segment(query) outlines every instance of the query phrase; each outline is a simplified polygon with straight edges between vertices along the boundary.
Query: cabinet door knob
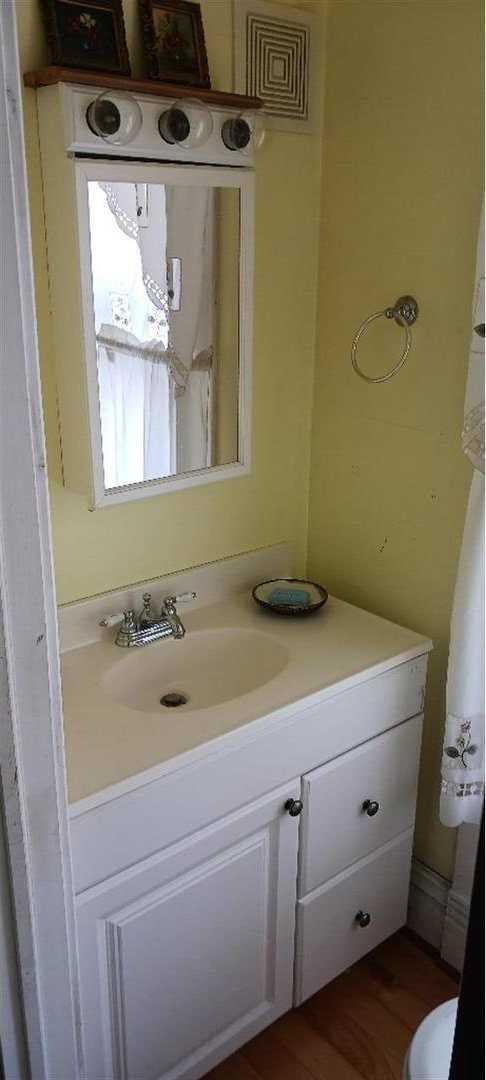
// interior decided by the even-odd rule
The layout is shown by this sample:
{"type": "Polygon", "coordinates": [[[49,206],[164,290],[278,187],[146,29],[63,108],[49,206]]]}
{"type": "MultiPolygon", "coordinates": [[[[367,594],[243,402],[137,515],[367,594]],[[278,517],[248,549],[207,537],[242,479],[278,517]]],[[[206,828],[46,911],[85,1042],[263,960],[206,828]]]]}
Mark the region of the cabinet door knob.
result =
{"type": "Polygon", "coordinates": [[[292,817],[299,816],[303,808],[303,804],[301,800],[297,800],[290,798],[285,802],[285,808],[292,817]]]}
{"type": "Polygon", "coordinates": [[[359,910],[355,916],[355,921],[359,923],[360,927],[366,928],[371,922],[371,917],[370,913],[359,910]]]}
{"type": "Polygon", "coordinates": [[[371,817],[375,816],[378,812],[380,808],[379,802],[371,799],[366,799],[362,805],[362,810],[366,812],[367,815],[371,817]]]}

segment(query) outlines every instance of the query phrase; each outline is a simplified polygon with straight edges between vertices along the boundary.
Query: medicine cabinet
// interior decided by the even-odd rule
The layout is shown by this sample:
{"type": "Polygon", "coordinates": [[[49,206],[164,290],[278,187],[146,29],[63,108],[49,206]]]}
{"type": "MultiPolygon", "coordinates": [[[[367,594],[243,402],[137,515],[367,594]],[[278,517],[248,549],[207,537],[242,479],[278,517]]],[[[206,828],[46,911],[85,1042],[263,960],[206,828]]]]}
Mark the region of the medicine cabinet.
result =
{"type": "Polygon", "coordinates": [[[37,89],[52,324],[65,486],[87,494],[91,509],[244,474],[250,470],[253,223],[252,114],[218,102],[217,107],[145,95],[120,95],[95,87],[62,83],[37,89]],[[190,113],[202,115],[204,131],[199,143],[186,138],[190,113]],[[127,118],[128,143],[109,135],[111,125],[120,128],[127,118]]]}

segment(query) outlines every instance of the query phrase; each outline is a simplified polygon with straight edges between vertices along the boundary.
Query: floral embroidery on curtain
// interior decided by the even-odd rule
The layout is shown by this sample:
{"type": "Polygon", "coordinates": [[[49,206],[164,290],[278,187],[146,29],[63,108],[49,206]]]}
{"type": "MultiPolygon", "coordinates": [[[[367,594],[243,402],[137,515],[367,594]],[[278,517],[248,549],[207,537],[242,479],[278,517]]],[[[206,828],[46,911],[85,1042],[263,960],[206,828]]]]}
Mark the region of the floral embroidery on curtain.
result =
{"type": "Polygon", "coordinates": [[[455,744],[444,747],[444,753],[458,764],[460,763],[466,769],[468,765],[467,755],[477,754],[478,748],[471,740],[471,731],[472,719],[465,720],[455,717],[451,717],[452,721],[457,721],[459,732],[456,737],[455,744]]]}

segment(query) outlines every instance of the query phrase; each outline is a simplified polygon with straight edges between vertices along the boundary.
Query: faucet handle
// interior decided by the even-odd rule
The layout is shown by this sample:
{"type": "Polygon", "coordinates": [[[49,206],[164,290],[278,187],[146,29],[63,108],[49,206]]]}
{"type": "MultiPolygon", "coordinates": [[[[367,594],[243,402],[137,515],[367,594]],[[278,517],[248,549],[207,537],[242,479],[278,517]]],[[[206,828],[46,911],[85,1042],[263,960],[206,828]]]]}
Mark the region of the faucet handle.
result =
{"type": "Polygon", "coordinates": [[[133,610],[129,609],[121,613],[107,617],[98,624],[103,627],[108,627],[121,623],[121,626],[117,634],[115,643],[118,645],[130,645],[134,634],[137,629],[133,610]]]}
{"type": "Polygon", "coordinates": [[[126,616],[129,613],[123,612],[111,615],[104,618],[99,622],[99,626],[105,628],[114,626],[121,622],[125,620],[126,616]]]}
{"type": "Polygon", "coordinates": [[[115,639],[115,644],[126,646],[133,644],[133,640],[135,636],[137,628],[133,610],[128,609],[121,613],[111,615],[100,621],[99,625],[103,627],[109,627],[121,623],[120,629],[119,629],[115,639]]]}
{"type": "Polygon", "coordinates": [[[164,606],[168,604],[172,606],[178,603],[183,602],[187,602],[192,600],[196,598],[197,594],[194,592],[186,592],[173,596],[169,596],[164,598],[163,602],[164,606]]]}

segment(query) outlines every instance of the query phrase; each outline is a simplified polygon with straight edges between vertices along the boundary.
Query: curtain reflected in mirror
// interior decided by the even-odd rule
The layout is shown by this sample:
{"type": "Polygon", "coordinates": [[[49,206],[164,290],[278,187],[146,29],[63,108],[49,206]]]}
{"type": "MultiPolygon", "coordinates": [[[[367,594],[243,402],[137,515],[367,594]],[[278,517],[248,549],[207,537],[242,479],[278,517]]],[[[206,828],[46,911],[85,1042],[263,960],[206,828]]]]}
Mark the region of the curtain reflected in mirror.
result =
{"type": "Polygon", "coordinates": [[[92,283],[96,344],[98,386],[105,490],[109,490],[234,462],[238,459],[238,351],[240,190],[199,185],[88,181],[88,186],[92,283]]]}

